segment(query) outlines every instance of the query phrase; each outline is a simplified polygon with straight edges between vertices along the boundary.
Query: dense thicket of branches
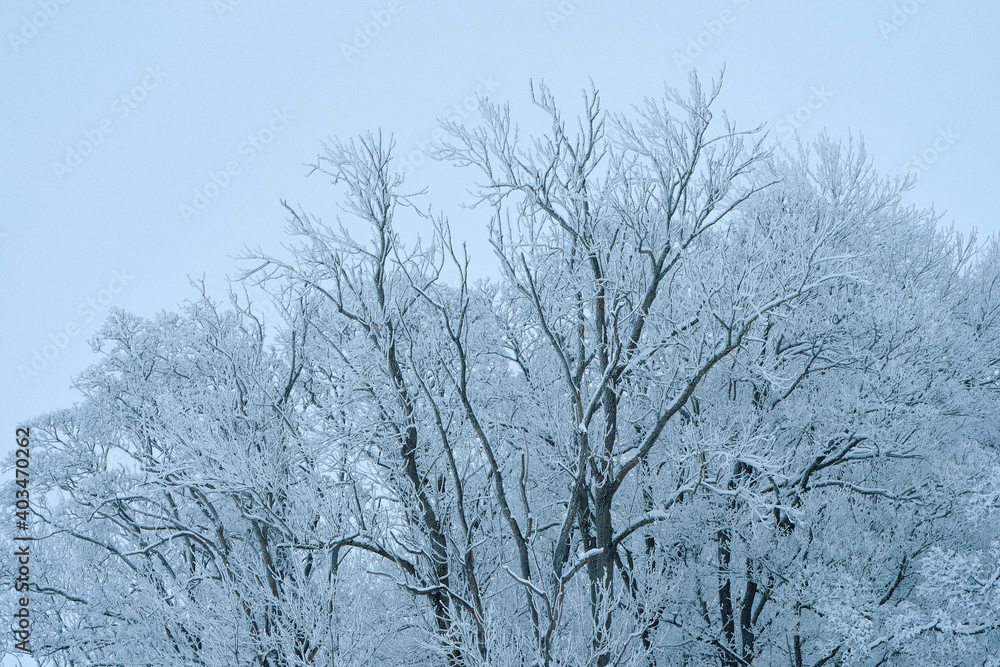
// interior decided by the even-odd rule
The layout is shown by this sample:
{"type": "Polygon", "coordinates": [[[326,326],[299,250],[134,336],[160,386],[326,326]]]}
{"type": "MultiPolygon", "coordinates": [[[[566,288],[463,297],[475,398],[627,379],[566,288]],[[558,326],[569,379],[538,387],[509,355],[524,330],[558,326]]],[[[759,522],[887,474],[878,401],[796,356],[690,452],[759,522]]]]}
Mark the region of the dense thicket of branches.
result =
{"type": "Polygon", "coordinates": [[[603,113],[596,93],[586,94],[583,116],[567,124],[544,86],[532,98],[552,124],[547,134],[523,141],[505,108],[484,103],[481,127],[452,126],[438,157],[479,171],[479,200],[503,275],[473,284],[465,249],[453,243],[447,220],[426,213],[401,192],[388,145],[378,135],[330,145],[316,167],[342,188],[344,210],[372,230],[365,242],[289,206],[291,232],[299,239],[290,262],[263,256],[243,278],[270,291],[283,317],[272,334],[246,298],[219,305],[204,294],[179,312],[148,320],[116,312],[94,342],[102,360],[77,380],[84,402],[34,421],[33,487],[39,555],[34,644],[44,663],[59,665],[325,665],[560,666],[993,664],[1000,651],[1000,478],[997,451],[1000,345],[1000,245],[974,245],[939,227],[935,215],[899,203],[906,184],[874,175],[862,146],[822,139],[796,157],[766,152],[761,134],[714,121],[710,108],[717,94],[693,80],[690,94],[647,103],[631,117],[603,113]],[[407,248],[395,230],[398,215],[424,227],[432,241],[407,248]]]}

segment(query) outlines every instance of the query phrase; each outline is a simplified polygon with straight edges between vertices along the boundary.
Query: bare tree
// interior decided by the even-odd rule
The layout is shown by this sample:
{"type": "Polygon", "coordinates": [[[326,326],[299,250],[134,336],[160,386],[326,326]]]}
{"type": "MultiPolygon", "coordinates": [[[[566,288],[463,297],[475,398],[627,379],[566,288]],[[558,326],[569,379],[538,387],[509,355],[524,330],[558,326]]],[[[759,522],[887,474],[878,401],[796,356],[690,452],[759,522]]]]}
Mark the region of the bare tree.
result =
{"type": "Polygon", "coordinates": [[[901,205],[906,183],[879,178],[858,141],[840,145],[824,137],[797,156],[772,155],[760,128],[746,131],[712,114],[719,88],[692,79],[688,97],[671,90],[628,116],[605,114],[595,89],[584,94],[582,117],[568,124],[545,85],[531,93],[551,129],[523,140],[507,109],[484,101],[478,128],[450,124],[438,157],[479,172],[478,209],[486,212],[501,277],[474,283],[469,256],[443,217],[421,208],[392,168],[392,142],[377,134],[328,145],[314,168],[343,190],[343,210],[354,222],[332,226],[286,204],[294,244],[289,260],[258,253],[244,280],[269,290],[284,317],[272,339],[244,298],[222,309],[203,296],[182,313],[149,322],[118,313],[102,334],[103,361],[80,380],[86,403],[39,422],[48,494],[39,508],[54,561],[40,587],[52,622],[43,653],[54,662],[290,665],[578,666],[898,664],[947,649],[971,663],[997,639],[995,552],[976,517],[995,508],[995,451],[997,355],[996,244],[977,255],[975,244],[940,228],[936,216],[901,205]],[[406,245],[398,232],[400,217],[429,232],[425,244],[406,245]],[[73,582],[68,562],[94,563],[94,582],[73,582]],[[371,234],[360,242],[347,231],[358,220],[371,234]]]}

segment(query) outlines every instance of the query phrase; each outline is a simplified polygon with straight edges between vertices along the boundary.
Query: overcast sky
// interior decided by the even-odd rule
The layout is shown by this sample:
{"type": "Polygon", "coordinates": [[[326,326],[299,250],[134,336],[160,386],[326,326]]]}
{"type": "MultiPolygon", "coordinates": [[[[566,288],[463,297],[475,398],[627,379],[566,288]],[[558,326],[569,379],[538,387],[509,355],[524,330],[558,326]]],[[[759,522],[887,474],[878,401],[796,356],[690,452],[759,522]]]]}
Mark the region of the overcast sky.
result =
{"type": "Polygon", "coordinates": [[[788,141],[795,128],[807,139],[824,129],[837,138],[860,132],[882,173],[920,175],[910,201],[948,211],[944,221],[989,234],[1000,228],[995,206],[1000,138],[996,124],[1000,5],[966,0],[841,0],[826,3],[767,0],[717,0],[710,2],[468,2],[263,2],[259,0],[198,0],[140,3],[57,0],[6,0],[0,10],[0,91],[0,277],[3,323],[0,351],[0,451],[6,452],[20,421],[77,400],[69,384],[95,358],[87,343],[111,306],[151,316],[193,296],[188,277],[205,275],[212,293],[222,298],[244,246],[279,252],[286,237],[282,199],[331,221],[338,210],[327,178],[306,175],[327,136],[346,138],[377,128],[394,135],[414,190],[431,185],[430,202],[452,214],[453,225],[484,258],[484,217],[460,207],[470,176],[430,162],[422,152],[440,116],[469,117],[477,92],[511,102],[516,113],[538,120],[528,104],[529,81],[543,79],[570,113],[579,109],[580,93],[592,77],[608,109],[622,111],[669,86],[685,89],[691,66],[708,79],[726,65],[726,84],[719,105],[744,129],[765,122],[776,139],[788,141]]]}

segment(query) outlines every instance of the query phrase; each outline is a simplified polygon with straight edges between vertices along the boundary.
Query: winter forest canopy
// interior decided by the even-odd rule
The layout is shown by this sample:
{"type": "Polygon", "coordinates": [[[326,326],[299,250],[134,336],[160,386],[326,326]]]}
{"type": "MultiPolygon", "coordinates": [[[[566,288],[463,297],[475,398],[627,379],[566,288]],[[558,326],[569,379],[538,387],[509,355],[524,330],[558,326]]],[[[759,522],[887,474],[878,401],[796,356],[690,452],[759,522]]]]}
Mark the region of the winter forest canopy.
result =
{"type": "Polygon", "coordinates": [[[969,240],[941,227],[936,214],[904,206],[900,196],[912,183],[875,174],[861,144],[821,138],[795,155],[771,152],[763,130],[742,131],[711,109],[720,87],[693,80],[688,95],[671,91],[623,116],[603,111],[596,90],[586,94],[580,115],[566,113],[544,86],[533,87],[533,101],[551,128],[537,138],[520,136],[507,108],[483,101],[480,126],[451,124],[436,157],[477,173],[477,205],[502,271],[494,280],[470,280],[471,258],[423,196],[408,195],[382,134],[329,144],[315,168],[332,179],[345,214],[371,229],[366,239],[286,205],[293,242],[291,258],[248,257],[241,280],[270,294],[281,321],[266,321],[240,290],[219,304],[204,291],[182,309],[149,320],[116,311],[93,343],[101,360],[77,379],[80,404],[32,421],[37,590],[32,589],[36,657],[46,665],[562,667],[1000,665],[1000,411],[1000,243],[969,240]],[[427,230],[422,244],[402,242],[401,224],[427,230]]]}

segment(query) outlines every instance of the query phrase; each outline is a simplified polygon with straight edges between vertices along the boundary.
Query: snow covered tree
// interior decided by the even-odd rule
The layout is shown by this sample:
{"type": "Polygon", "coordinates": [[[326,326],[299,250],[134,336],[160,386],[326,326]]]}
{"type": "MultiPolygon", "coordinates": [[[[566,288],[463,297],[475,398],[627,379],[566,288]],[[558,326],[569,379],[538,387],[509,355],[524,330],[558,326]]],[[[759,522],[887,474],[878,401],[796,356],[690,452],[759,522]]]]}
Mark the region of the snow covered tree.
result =
{"type": "Polygon", "coordinates": [[[103,360],[78,380],[85,402],[34,423],[44,494],[37,529],[46,559],[39,654],[53,664],[346,665],[368,664],[465,666],[888,665],[949,659],[981,665],[1000,640],[997,536],[997,370],[1000,363],[998,245],[978,246],[940,227],[937,216],[901,204],[907,184],[875,175],[859,141],[839,144],[824,137],[795,157],[771,154],[760,129],[745,131],[712,115],[719,85],[706,89],[693,77],[687,98],[670,90],[630,116],[606,114],[592,90],[577,123],[567,124],[547,87],[531,90],[551,129],[524,141],[506,108],[483,101],[481,126],[450,125],[438,157],[479,173],[478,211],[486,211],[500,276],[474,283],[466,248],[454,240],[447,218],[424,210],[392,167],[392,143],[378,135],[330,144],[315,167],[343,190],[343,210],[371,232],[367,242],[290,206],[291,258],[258,255],[242,279],[268,290],[283,315],[272,336],[247,299],[233,296],[225,309],[203,294],[180,313],[148,321],[116,312],[95,343],[103,360]],[[427,232],[423,244],[406,245],[397,231],[401,215],[427,232]],[[84,581],[74,575],[84,565],[96,575],[84,581]]]}

